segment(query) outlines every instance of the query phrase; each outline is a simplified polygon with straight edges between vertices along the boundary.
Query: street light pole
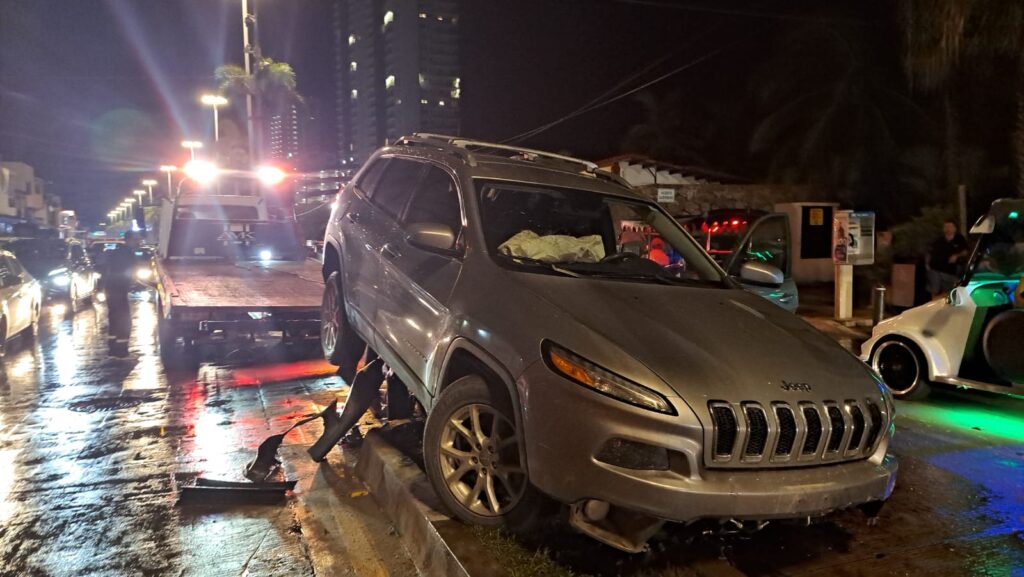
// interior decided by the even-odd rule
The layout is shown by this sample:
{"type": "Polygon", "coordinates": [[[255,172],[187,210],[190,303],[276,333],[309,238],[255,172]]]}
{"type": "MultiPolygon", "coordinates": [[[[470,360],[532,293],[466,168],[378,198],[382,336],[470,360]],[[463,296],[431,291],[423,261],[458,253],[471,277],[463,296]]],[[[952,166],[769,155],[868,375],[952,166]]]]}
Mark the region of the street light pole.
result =
{"type": "Polygon", "coordinates": [[[198,141],[187,140],[181,142],[181,146],[190,150],[190,160],[195,161],[195,149],[204,147],[203,146],[202,142],[198,141]]]}
{"type": "Polygon", "coordinates": [[[150,179],[145,179],[141,181],[142,185],[147,187],[149,196],[149,204],[153,206],[153,196],[152,192],[153,186],[158,184],[156,180],[150,179]]]}
{"type": "Polygon", "coordinates": [[[168,199],[172,199],[172,173],[176,171],[177,167],[173,165],[162,165],[158,168],[161,172],[165,172],[167,176],[167,186],[166,195],[168,199]]]}
{"type": "MultiPolygon", "coordinates": [[[[244,59],[244,69],[247,77],[251,80],[260,64],[262,56],[259,44],[257,6],[257,0],[252,0],[252,11],[249,10],[249,0],[242,0],[243,47],[244,59]],[[250,24],[252,28],[252,43],[250,43],[250,24]]],[[[259,148],[262,144],[260,135],[261,105],[259,94],[254,91],[246,93],[246,106],[250,167],[256,166],[259,162],[261,155],[259,148]]],[[[255,81],[250,83],[255,88],[255,81]]]]}
{"type": "Polygon", "coordinates": [[[201,96],[201,103],[207,106],[211,106],[213,108],[214,116],[214,120],[215,142],[219,142],[219,116],[218,111],[219,107],[227,104],[228,100],[222,96],[211,94],[205,94],[201,96]]]}

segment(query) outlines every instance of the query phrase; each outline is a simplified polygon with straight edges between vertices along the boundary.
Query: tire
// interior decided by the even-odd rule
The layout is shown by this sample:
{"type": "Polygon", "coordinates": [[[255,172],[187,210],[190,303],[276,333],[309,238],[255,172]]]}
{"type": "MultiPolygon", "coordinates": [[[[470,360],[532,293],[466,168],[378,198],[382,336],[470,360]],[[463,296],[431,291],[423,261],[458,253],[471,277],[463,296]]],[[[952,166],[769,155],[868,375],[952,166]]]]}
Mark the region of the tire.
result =
{"type": "Polygon", "coordinates": [[[516,429],[511,405],[505,395],[497,395],[484,379],[476,375],[469,375],[454,382],[443,391],[426,421],[423,445],[426,474],[442,502],[455,517],[469,524],[493,527],[504,527],[517,531],[526,531],[536,526],[542,512],[543,497],[530,485],[526,469],[520,434],[516,429]]]}
{"type": "Polygon", "coordinates": [[[32,306],[33,314],[32,320],[25,330],[25,334],[28,339],[35,339],[38,335],[39,323],[41,311],[39,304],[32,306]]]}
{"type": "Polygon", "coordinates": [[[176,348],[177,340],[173,333],[172,327],[169,322],[165,320],[163,314],[158,311],[158,325],[157,329],[158,335],[159,355],[165,366],[174,363],[177,359],[176,348]]]}
{"type": "Polygon", "coordinates": [[[67,311],[66,318],[72,318],[80,311],[81,303],[76,285],[72,283],[69,289],[68,306],[66,310],[67,311]]]}
{"type": "Polygon", "coordinates": [[[880,342],[874,349],[871,356],[871,366],[883,379],[887,386],[895,397],[906,400],[923,400],[930,394],[931,389],[928,379],[928,366],[924,356],[917,345],[904,339],[894,338],[880,342]]]}
{"type": "Polygon", "coordinates": [[[366,346],[364,342],[355,332],[349,323],[344,308],[344,304],[340,273],[336,271],[331,273],[326,282],[321,307],[321,344],[324,356],[331,364],[338,366],[355,365],[362,356],[366,346]]]}

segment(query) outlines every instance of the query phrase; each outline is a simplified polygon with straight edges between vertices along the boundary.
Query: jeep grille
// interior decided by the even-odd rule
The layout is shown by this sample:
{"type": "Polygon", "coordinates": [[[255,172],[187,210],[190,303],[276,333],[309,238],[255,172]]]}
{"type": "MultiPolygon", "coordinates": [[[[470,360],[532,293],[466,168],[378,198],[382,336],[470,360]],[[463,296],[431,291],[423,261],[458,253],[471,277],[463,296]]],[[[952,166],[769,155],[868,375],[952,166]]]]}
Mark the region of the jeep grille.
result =
{"type": "Polygon", "coordinates": [[[780,401],[770,403],[714,401],[709,403],[711,425],[708,438],[711,457],[708,461],[708,466],[717,467],[795,465],[811,465],[831,461],[864,458],[871,454],[884,430],[886,418],[876,399],[814,402],[804,401],[795,403],[780,401]]]}

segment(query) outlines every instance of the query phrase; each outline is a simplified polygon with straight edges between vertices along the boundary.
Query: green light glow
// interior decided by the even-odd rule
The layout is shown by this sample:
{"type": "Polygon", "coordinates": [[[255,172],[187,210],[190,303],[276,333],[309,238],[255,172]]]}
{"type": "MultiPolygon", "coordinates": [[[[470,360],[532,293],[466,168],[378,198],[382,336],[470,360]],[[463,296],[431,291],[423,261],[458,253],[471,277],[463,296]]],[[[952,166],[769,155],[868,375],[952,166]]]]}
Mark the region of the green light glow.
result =
{"type": "Polygon", "coordinates": [[[1008,216],[1009,216],[1010,219],[1017,219],[1019,216],[1019,212],[1017,211],[1011,211],[1008,216]]]}
{"type": "Polygon", "coordinates": [[[985,434],[1018,441],[1024,440],[1024,414],[1014,411],[1011,407],[989,406],[936,396],[923,403],[899,403],[897,410],[897,419],[908,418],[928,424],[962,430],[976,430],[980,434],[985,434]]]}

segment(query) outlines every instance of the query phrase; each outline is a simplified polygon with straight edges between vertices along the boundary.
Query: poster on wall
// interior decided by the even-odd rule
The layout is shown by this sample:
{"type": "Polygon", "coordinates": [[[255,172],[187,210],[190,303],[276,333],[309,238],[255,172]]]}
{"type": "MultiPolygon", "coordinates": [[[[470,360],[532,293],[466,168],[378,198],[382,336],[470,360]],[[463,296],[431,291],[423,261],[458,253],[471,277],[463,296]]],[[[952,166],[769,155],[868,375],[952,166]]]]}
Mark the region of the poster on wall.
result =
{"type": "Polygon", "coordinates": [[[856,212],[845,210],[836,212],[833,218],[833,232],[832,253],[834,265],[868,265],[874,263],[874,231],[875,213],[867,211],[856,212]]]}

